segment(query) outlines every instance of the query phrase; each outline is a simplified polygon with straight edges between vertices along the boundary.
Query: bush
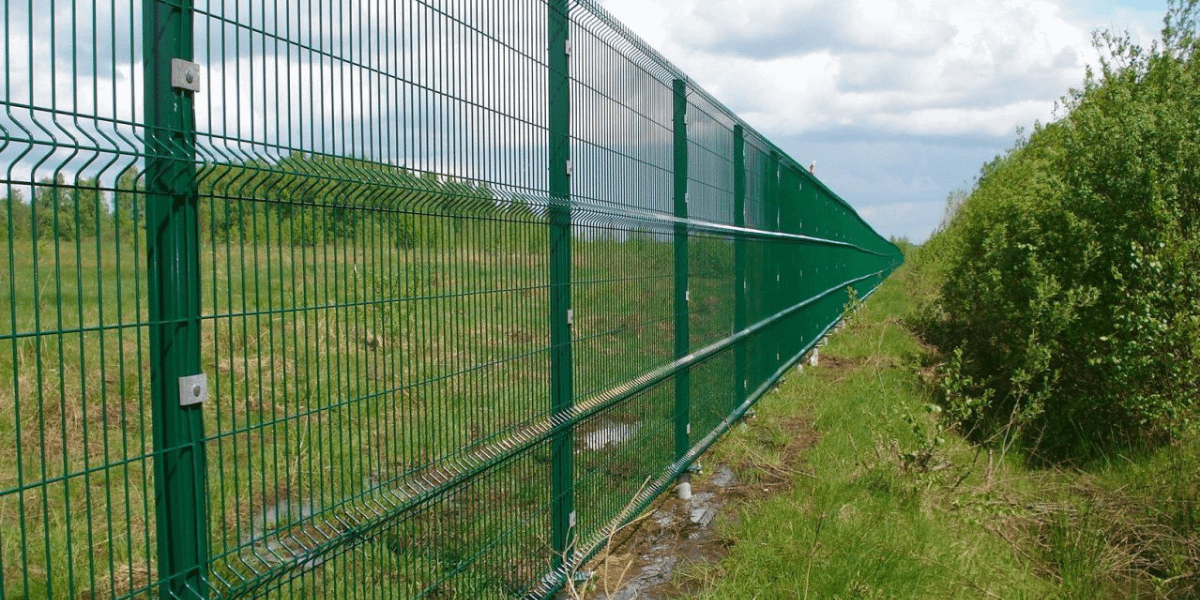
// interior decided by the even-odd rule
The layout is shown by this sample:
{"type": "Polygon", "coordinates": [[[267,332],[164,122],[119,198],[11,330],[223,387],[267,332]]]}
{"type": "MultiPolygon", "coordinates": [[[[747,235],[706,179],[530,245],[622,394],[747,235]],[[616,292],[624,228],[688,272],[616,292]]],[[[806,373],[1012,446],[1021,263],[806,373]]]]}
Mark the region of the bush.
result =
{"type": "Polygon", "coordinates": [[[1083,87],[1065,99],[1066,117],[1048,126],[1040,126],[1005,156],[986,166],[976,187],[949,225],[933,239],[917,262],[939,277],[940,286],[920,321],[930,341],[956,356],[944,378],[948,410],[984,439],[1020,439],[1050,458],[1076,457],[1116,445],[1167,439],[1193,423],[1200,386],[1200,269],[1200,146],[1200,63],[1194,34],[1198,0],[1172,1],[1161,44],[1144,51],[1121,36],[1101,33],[1096,41],[1106,55],[1099,76],[1089,73],[1083,87]]]}

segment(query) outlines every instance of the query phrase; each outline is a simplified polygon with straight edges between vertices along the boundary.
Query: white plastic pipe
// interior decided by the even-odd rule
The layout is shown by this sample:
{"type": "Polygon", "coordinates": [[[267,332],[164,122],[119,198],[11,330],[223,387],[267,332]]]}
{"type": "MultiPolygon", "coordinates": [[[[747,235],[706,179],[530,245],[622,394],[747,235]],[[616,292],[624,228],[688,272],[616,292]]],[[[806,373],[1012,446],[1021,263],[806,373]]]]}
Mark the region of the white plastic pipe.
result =
{"type": "Polygon", "coordinates": [[[684,474],[686,475],[681,476],[679,484],[677,488],[678,498],[681,500],[689,500],[692,496],[690,481],[690,475],[684,474]]]}

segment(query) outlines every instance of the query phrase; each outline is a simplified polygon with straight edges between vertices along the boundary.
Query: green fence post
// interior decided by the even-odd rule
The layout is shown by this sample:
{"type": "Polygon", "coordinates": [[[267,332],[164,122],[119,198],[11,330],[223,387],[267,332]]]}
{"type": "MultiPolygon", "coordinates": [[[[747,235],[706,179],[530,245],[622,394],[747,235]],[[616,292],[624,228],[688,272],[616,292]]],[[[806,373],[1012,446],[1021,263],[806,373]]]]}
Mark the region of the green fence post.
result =
{"type": "Polygon", "coordinates": [[[202,409],[207,387],[200,369],[200,278],[195,150],[196,140],[193,94],[198,90],[200,71],[192,62],[193,13],[191,0],[145,0],[143,4],[145,139],[146,161],[146,211],[151,385],[152,389],[156,524],[160,598],[185,600],[208,597],[205,571],[209,558],[206,497],[206,466],[202,409]]]}
{"type": "MultiPolygon", "coordinates": [[[[550,250],[551,409],[556,424],[562,425],[569,419],[573,401],[571,311],[571,253],[570,174],[571,170],[570,137],[569,10],[569,0],[550,0],[548,4],[548,96],[548,138],[550,250]]],[[[552,525],[552,566],[556,571],[572,558],[574,512],[573,465],[573,426],[562,426],[552,441],[552,471],[551,494],[553,508],[552,525]]]]}
{"type": "MultiPolygon", "coordinates": [[[[779,211],[781,195],[781,157],[778,151],[773,150],[770,154],[768,189],[764,203],[765,211],[763,229],[775,232],[779,231],[779,211]]],[[[766,261],[765,286],[768,308],[766,314],[775,314],[784,308],[780,295],[781,241],[773,240],[768,244],[766,261]]],[[[784,332],[781,324],[776,323],[764,336],[764,348],[766,356],[762,378],[765,382],[774,374],[780,363],[779,341],[784,332]]]]}
{"type": "MultiPolygon", "coordinates": [[[[794,234],[799,233],[803,188],[803,168],[790,159],[781,170],[778,218],[778,230],[784,233],[794,234]]],[[[783,241],[779,253],[779,301],[781,309],[792,307],[805,298],[797,291],[805,248],[793,241],[783,241]]],[[[804,339],[807,335],[806,328],[813,326],[813,319],[806,315],[792,320],[787,329],[778,339],[778,366],[782,367],[786,363],[804,346],[804,339]]]]}
{"type": "MultiPolygon", "coordinates": [[[[734,327],[734,333],[744,330],[747,325],[746,240],[745,232],[738,231],[735,238],[734,327]]],[[[743,124],[736,124],[734,128],[734,224],[739,228],[745,228],[746,196],[747,185],[745,166],[745,141],[743,124]]],[[[747,342],[740,342],[735,348],[735,358],[733,408],[741,406],[747,398],[747,342]]]]}
{"type": "MultiPolygon", "coordinates": [[[[688,229],[685,221],[688,217],[688,140],[686,126],[687,96],[687,81],[676,78],[673,82],[674,101],[673,112],[674,185],[674,212],[677,220],[674,226],[674,286],[675,358],[683,358],[690,350],[690,343],[688,302],[690,298],[688,276],[688,229]]],[[[675,459],[679,460],[686,455],[690,447],[690,373],[688,367],[678,371],[675,376],[675,459]]]]}

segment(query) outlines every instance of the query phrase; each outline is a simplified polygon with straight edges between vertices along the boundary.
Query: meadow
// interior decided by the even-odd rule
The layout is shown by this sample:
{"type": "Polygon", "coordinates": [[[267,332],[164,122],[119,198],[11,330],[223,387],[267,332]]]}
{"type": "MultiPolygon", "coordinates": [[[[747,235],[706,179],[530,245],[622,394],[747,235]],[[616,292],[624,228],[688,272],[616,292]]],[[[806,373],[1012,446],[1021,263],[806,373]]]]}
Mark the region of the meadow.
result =
{"type": "MultiPolygon", "coordinates": [[[[320,243],[293,243],[294,225],[278,225],[248,241],[235,235],[203,235],[201,245],[201,365],[210,386],[204,414],[212,584],[216,590],[237,593],[279,586],[276,597],[304,597],[356,582],[402,588],[405,595],[448,593],[505,597],[525,591],[548,567],[549,443],[535,441],[550,413],[547,228],[540,220],[430,217],[425,224],[428,243],[395,245],[376,228],[320,243]]],[[[93,598],[149,596],[157,579],[146,266],[143,231],[121,236],[30,240],[14,234],[0,250],[1,340],[0,391],[0,540],[3,597],[93,598]]],[[[594,225],[575,229],[571,286],[575,397],[582,403],[674,359],[673,252],[669,236],[594,225]]],[[[673,384],[670,379],[591,415],[575,429],[576,472],[582,529],[597,529],[647,477],[672,461],[673,384]]],[[[732,241],[697,235],[692,238],[690,323],[694,346],[722,339],[732,331],[732,241]]],[[[702,418],[710,428],[729,408],[731,357],[719,357],[696,371],[702,418]]]]}

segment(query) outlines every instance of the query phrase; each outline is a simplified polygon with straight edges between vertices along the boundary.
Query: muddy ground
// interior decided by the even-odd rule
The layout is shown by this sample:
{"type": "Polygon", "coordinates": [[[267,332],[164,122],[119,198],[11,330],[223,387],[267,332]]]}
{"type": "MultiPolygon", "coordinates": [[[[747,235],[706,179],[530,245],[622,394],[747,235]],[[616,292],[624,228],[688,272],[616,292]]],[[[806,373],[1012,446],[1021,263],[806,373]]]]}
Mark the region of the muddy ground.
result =
{"type": "MultiPolygon", "coordinates": [[[[803,474],[803,453],[816,443],[817,437],[810,419],[796,418],[781,422],[788,441],[776,449],[781,461],[769,463],[749,460],[743,464],[706,465],[701,474],[692,476],[692,497],[682,501],[675,492],[664,494],[641,516],[614,536],[612,546],[601,553],[589,567],[594,575],[578,596],[587,600],[658,600],[674,598],[702,589],[703,581],[689,574],[702,572],[692,566],[718,564],[729,552],[735,541],[722,535],[738,518],[740,504],[777,493],[793,486],[796,477],[803,474]]],[[[735,427],[754,429],[757,419],[746,419],[735,427]]]]}

